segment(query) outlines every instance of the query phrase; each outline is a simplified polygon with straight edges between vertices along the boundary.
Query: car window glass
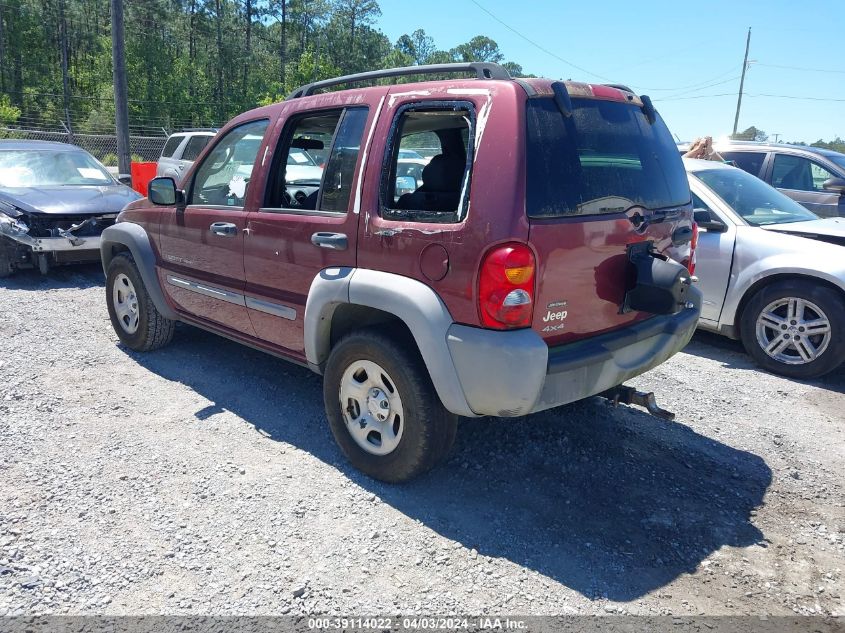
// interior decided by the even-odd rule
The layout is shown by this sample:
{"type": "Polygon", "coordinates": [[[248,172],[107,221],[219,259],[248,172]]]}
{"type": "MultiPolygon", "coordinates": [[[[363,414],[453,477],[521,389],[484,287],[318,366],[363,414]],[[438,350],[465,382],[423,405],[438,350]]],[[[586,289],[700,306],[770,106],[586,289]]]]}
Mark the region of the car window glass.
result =
{"type": "Polygon", "coordinates": [[[660,116],[650,123],[641,107],[626,102],[578,98],[572,99],[572,115],[567,117],[562,114],[552,98],[538,98],[528,100],[527,117],[527,185],[526,204],[529,217],[556,217],[576,215],[618,214],[637,204],[650,210],[689,204],[690,194],[684,166],[672,137],[660,116]]]}
{"type": "Polygon", "coordinates": [[[319,208],[324,211],[347,212],[355,167],[357,162],[362,138],[368,114],[367,108],[352,108],[346,110],[336,134],[329,159],[325,169],[322,195],[319,204],[319,208]]]}
{"type": "Polygon", "coordinates": [[[817,219],[817,216],[790,198],[761,180],[741,170],[733,168],[700,169],[692,173],[729,207],[746,221],[755,226],[805,221],[817,219]]]}
{"type": "Polygon", "coordinates": [[[165,158],[174,156],[173,154],[184,139],[184,136],[180,135],[174,135],[169,138],[166,142],[162,151],[161,157],[165,158]]]}
{"type": "Polygon", "coordinates": [[[194,161],[213,137],[208,135],[197,135],[190,138],[189,139],[182,153],[181,160],[194,161]]]}
{"type": "Polygon", "coordinates": [[[811,177],[813,182],[813,187],[815,191],[824,191],[823,183],[834,176],[833,174],[814,162],[810,162],[811,177]]]}
{"type": "Polygon", "coordinates": [[[700,198],[696,194],[692,193],[692,199],[694,210],[706,210],[712,213],[712,209],[700,198]]]}
{"type": "Polygon", "coordinates": [[[342,116],[342,111],[330,111],[299,116],[287,123],[274,158],[271,180],[268,187],[264,208],[277,209],[316,210],[321,187],[326,159],[331,148],[337,126],[342,116]]]}
{"type": "Polygon", "coordinates": [[[268,120],[260,120],[241,125],[229,131],[212,149],[206,156],[196,173],[189,203],[196,205],[219,205],[242,208],[258,151],[268,124],[268,120]]]}
{"type": "Polygon", "coordinates": [[[774,160],[772,176],[772,186],[779,188],[806,191],[814,191],[813,180],[811,169],[811,162],[803,157],[784,154],[776,154],[774,160]]]}
{"type": "Polygon", "coordinates": [[[765,152],[740,152],[728,151],[720,153],[725,160],[733,162],[735,166],[740,168],[753,175],[759,176],[762,165],[766,155],[765,152]]]}
{"type": "Polygon", "coordinates": [[[100,163],[89,154],[81,150],[61,151],[39,150],[0,150],[0,187],[31,187],[88,185],[105,186],[114,184],[114,180],[100,163]]]}
{"type": "Polygon", "coordinates": [[[394,127],[394,135],[388,146],[388,168],[384,173],[381,201],[381,215],[386,218],[413,221],[452,223],[463,220],[462,208],[466,202],[461,198],[468,182],[473,150],[470,140],[472,136],[472,114],[469,104],[455,104],[446,109],[439,105],[435,107],[416,106],[401,113],[394,127]]]}

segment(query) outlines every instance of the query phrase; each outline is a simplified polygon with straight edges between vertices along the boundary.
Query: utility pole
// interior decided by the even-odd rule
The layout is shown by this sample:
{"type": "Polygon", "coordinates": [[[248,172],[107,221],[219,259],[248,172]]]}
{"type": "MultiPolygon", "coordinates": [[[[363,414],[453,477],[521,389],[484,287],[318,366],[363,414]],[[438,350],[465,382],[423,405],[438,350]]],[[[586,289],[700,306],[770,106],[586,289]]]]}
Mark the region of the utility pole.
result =
{"type": "Polygon", "coordinates": [[[777,143],[778,141],[778,139],[781,134],[779,133],[773,133],[772,135],[774,138],[774,142],[777,143]]]}
{"type": "Polygon", "coordinates": [[[68,50],[67,21],[65,9],[65,0],[60,0],[59,6],[60,16],[61,65],[63,94],[63,101],[65,120],[64,124],[67,130],[68,142],[74,144],[73,130],[70,112],[69,78],[68,61],[68,50]]]}
{"type": "Polygon", "coordinates": [[[113,75],[115,98],[115,119],[119,173],[126,174],[130,173],[130,151],[128,121],[127,85],[125,54],[123,0],[111,0],[113,75]]]}
{"type": "Polygon", "coordinates": [[[738,123],[743,92],[744,80],[748,63],[748,57],[750,44],[751,26],[748,29],[745,52],[742,71],[735,117],[732,136],[736,136],[737,133],[738,123]]]}

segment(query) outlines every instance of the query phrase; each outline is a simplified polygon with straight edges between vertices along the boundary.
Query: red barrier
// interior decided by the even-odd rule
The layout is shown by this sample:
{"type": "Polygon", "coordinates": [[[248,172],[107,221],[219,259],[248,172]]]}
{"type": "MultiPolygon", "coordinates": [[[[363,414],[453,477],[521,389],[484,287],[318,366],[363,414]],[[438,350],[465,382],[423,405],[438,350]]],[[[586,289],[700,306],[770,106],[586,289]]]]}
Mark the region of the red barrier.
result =
{"type": "Polygon", "coordinates": [[[148,185],[149,181],[156,177],[156,162],[132,162],[130,166],[130,173],[132,181],[132,188],[145,197],[148,195],[148,185]]]}

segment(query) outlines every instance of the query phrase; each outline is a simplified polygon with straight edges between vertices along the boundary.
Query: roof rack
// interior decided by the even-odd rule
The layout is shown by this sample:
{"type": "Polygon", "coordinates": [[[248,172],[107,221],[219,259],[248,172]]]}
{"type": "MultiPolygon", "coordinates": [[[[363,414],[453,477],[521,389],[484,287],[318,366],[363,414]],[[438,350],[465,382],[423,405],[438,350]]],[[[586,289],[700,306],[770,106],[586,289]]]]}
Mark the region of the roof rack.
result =
{"type": "Polygon", "coordinates": [[[487,62],[470,62],[468,63],[454,63],[423,65],[379,70],[353,74],[307,84],[296,89],[286,98],[288,100],[311,95],[317,90],[347,83],[403,76],[440,73],[474,72],[478,79],[511,80],[511,78],[507,70],[499,64],[487,62]]]}
{"type": "Polygon", "coordinates": [[[213,132],[215,133],[219,132],[219,128],[203,127],[191,127],[187,128],[183,128],[178,132],[213,132]]]}

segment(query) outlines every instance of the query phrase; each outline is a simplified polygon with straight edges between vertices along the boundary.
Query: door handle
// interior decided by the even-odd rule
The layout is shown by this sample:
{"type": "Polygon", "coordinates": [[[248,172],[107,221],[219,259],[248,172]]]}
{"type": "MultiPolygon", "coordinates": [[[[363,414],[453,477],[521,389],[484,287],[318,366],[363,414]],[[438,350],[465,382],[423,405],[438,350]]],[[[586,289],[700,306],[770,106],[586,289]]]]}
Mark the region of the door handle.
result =
{"type": "Polygon", "coordinates": [[[348,246],[347,234],[327,232],[317,232],[311,235],[311,243],[318,247],[336,250],[346,250],[348,246]]]}
{"type": "Polygon", "coordinates": [[[210,225],[210,232],[216,235],[227,237],[236,237],[238,230],[236,224],[221,222],[215,222],[210,225]]]}

